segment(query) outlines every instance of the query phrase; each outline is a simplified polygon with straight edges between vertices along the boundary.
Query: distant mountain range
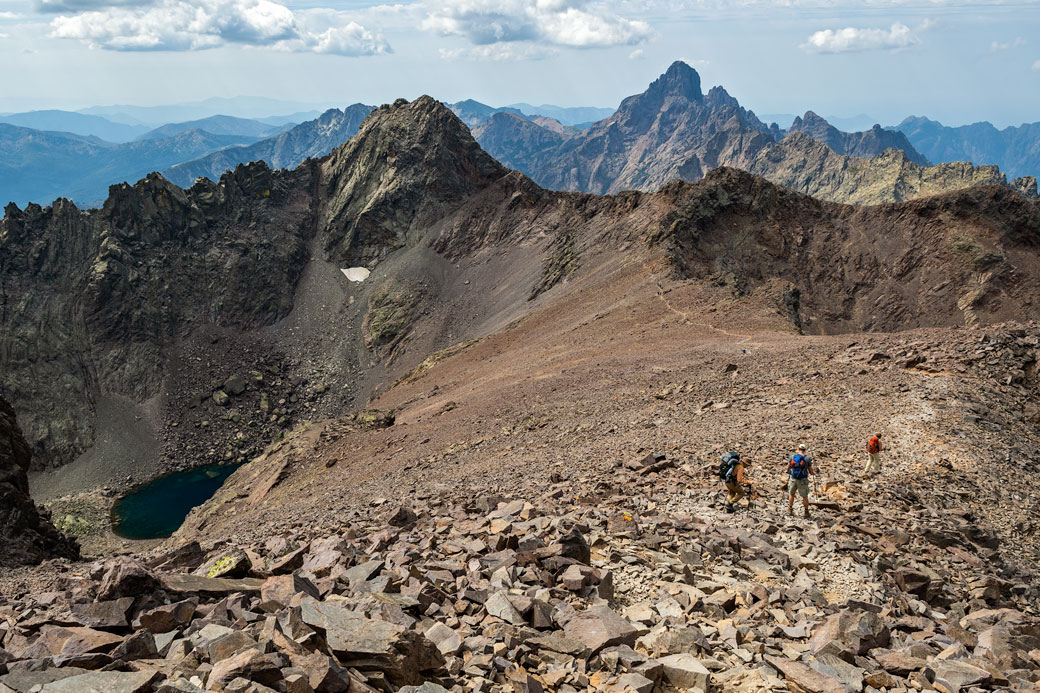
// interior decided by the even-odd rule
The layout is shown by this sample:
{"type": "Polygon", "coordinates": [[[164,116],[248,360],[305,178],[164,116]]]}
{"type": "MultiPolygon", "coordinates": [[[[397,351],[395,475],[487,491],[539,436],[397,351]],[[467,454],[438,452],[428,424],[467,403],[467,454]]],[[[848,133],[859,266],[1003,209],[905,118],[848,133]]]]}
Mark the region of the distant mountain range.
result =
{"type": "Polygon", "coordinates": [[[97,138],[60,132],[41,131],[4,124],[0,126],[0,198],[23,205],[31,201],[49,202],[59,197],[69,198],[84,206],[106,198],[110,185],[127,181],[135,181],[153,171],[162,170],[177,162],[188,160],[224,147],[253,142],[255,138],[236,135],[216,135],[195,129],[172,136],[115,144],[97,138]]]}
{"type": "Polygon", "coordinates": [[[996,164],[1010,176],[1040,176],[1040,122],[1005,128],[1000,131],[987,121],[958,127],[949,127],[923,117],[910,117],[891,129],[901,131],[915,147],[934,162],[972,161],[978,164],[996,164]]]}
{"type": "Polygon", "coordinates": [[[0,122],[25,128],[46,131],[71,133],[83,136],[92,136],[114,143],[128,142],[148,132],[151,128],[146,125],[133,125],[115,122],[100,116],[57,110],[41,110],[0,116],[0,122]]]}
{"type": "Polygon", "coordinates": [[[278,135],[247,146],[229,148],[214,152],[195,160],[175,165],[163,171],[164,177],[177,184],[188,188],[196,178],[204,177],[215,181],[227,170],[232,170],[239,164],[262,160],[273,168],[294,168],[307,158],[323,156],[352,137],[374,107],[361,104],[355,104],[343,110],[331,109],[322,114],[318,119],[300,124],[278,135]]]}
{"type": "MultiPolygon", "coordinates": [[[[643,93],[626,98],[617,110],[518,103],[498,108],[471,99],[447,104],[491,155],[548,188],[605,194],[630,189],[654,191],[674,179],[697,181],[714,168],[728,166],[752,171],[772,181],[824,199],[862,204],[893,202],[980,183],[1004,184],[1029,194],[1035,184],[1029,176],[1040,171],[1040,123],[998,130],[988,123],[952,128],[924,118],[910,118],[892,129],[875,124],[861,131],[847,132],[811,111],[790,118],[786,131],[775,119],[768,125],[719,86],[703,92],[697,71],[677,61],[643,93]]],[[[257,114],[300,105],[288,101],[234,98],[158,107],[107,106],[76,111],[36,111],[0,117],[0,159],[0,202],[47,202],[61,195],[85,206],[103,198],[110,184],[133,181],[156,169],[182,187],[202,176],[214,180],[239,164],[262,160],[273,168],[294,168],[307,158],[324,156],[353,135],[373,108],[362,104],[328,111],[298,124],[293,119],[310,113],[249,118],[221,113],[151,127],[141,124],[161,117],[198,115],[214,108],[257,114]]],[[[869,120],[865,115],[841,122],[869,120]]]]}
{"type": "Polygon", "coordinates": [[[114,105],[106,106],[96,106],[80,109],[79,113],[101,116],[117,122],[154,127],[168,123],[202,119],[217,114],[252,119],[280,117],[286,114],[304,114],[296,122],[315,117],[322,109],[311,104],[261,97],[238,96],[234,97],[215,97],[198,101],[155,106],[114,105]]]}
{"type": "Polygon", "coordinates": [[[223,115],[217,115],[198,120],[167,124],[143,134],[139,139],[154,139],[173,136],[192,130],[200,130],[216,135],[235,135],[262,138],[273,136],[279,133],[292,128],[295,123],[290,124],[274,125],[251,119],[246,119],[223,115]]]}
{"type": "Polygon", "coordinates": [[[601,194],[631,190],[654,191],[676,178],[696,183],[710,170],[724,166],[745,169],[787,187],[827,200],[864,204],[896,202],[985,183],[1005,185],[1035,196],[1036,181],[1030,178],[1010,182],[996,166],[976,166],[966,163],[932,166],[904,134],[875,126],[865,132],[843,133],[811,111],[793,121],[790,131],[766,125],[719,86],[703,93],[699,74],[685,63],[676,62],[644,92],[625,99],[615,114],[583,130],[552,128],[512,112],[497,112],[473,130],[476,140],[498,160],[519,170],[544,187],[601,194]]]}

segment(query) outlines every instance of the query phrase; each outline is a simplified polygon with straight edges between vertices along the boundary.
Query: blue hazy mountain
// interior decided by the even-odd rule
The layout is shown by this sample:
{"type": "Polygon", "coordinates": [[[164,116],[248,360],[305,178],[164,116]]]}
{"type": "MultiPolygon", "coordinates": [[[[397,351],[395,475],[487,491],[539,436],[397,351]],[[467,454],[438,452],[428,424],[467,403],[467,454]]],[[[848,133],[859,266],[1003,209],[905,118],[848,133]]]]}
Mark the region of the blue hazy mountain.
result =
{"type": "Polygon", "coordinates": [[[986,121],[955,127],[946,126],[939,122],[918,116],[911,116],[892,128],[904,133],[914,147],[934,163],[961,161],[971,161],[977,164],[997,164],[1009,177],[1032,176],[1040,177],[1040,122],[1011,126],[1001,129],[986,121]]]}
{"type": "Polygon", "coordinates": [[[294,168],[307,158],[324,156],[354,135],[374,107],[362,104],[354,104],[342,110],[330,109],[314,120],[302,123],[279,135],[256,142],[247,146],[231,147],[208,154],[195,160],[177,164],[162,172],[167,179],[184,187],[190,186],[196,178],[204,177],[215,181],[227,170],[232,170],[239,164],[262,160],[273,168],[294,168]]]}
{"type": "Polygon", "coordinates": [[[197,120],[219,114],[243,118],[257,119],[304,111],[313,111],[317,105],[262,97],[235,96],[237,97],[215,97],[197,101],[155,106],[114,105],[90,107],[78,110],[82,114],[98,115],[117,122],[151,125],[155,127],[169,123],[197,120]]]}
{"type": "Polygon", "coordinates": [[[215,115],[206,118],[178,123],[172,123],[161,126],[143,134],[138,139],[155,139],[174,136],[192,130],[201,130],[216,135],[243,135],[256,138],[266,138],[292,128],[296,123],[273,125],[253,119],[247,119],[224,115],[215,115]]]}
{"type": "Polygon", "coordinates": [[[515,109],[527,116],[544,116],[555,119],[564,125],[576,126],[589,124],[593,122],[605,119],[614,114],[616,109],[597,107],[562,107],[550,104],[544,104],[537,106],[526,103],[511,103],[508,108],[515,109]]]}
{"type": "Polygon", "coordinates": [[[173,136],[125,143],[111,143],[95,137],[64,132],[42,131],[0,123],[0,205],[12,201],[22,205],[31,202],[47,204],[60,197],[68,198],[80,205],[89,205],[105,198],[110,185],[122,182],[134,182],[151,172],[230,146],[250,143],[256,139],[239,135],[217,135],[198,130],[190,130],[173,136]]]}
{"type": "Polygon", "coordinates": [[[65,132],[83,136],[93,136],[114,143],[128,142],[147,132],[149,128],[143,125],[130,125],[109,120],[103,117],[70,111],[56,110],[37,110],[0,116],[0,122],[21,127],[47,131],[65,132]]]}

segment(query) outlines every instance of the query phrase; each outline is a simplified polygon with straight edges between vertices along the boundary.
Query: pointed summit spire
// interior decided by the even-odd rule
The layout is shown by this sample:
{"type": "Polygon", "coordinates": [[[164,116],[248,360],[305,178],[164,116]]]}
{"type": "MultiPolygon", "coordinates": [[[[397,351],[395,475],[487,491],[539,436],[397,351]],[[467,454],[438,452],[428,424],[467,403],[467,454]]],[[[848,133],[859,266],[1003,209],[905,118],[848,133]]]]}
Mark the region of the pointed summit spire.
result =
{"type": "Polygon", "coordinates": [[[703,97],[700,77],[697,71],[681,60],[672,63],[665,73],[650,85],[648,92],[656,92],[662,95],[677,96],[693,101],[700,101],[703,97]]]}

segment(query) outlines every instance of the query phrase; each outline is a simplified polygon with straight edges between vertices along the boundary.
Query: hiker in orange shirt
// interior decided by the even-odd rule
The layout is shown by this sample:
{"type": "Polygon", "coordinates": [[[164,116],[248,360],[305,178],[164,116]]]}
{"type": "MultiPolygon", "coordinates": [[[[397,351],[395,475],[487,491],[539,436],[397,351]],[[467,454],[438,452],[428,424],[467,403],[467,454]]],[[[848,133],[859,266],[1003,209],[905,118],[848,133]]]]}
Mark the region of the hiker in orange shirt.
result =
{"type": "Polygon", "coordinates": [[[882,449],[882,445],[880,439],[880,434],[876,434],[869,439],[867,443],[866,449],[868,453],[868,459],[867,464],[864,470],[864,474],[876,474],[880,472],[880,454],[882,449]]]}

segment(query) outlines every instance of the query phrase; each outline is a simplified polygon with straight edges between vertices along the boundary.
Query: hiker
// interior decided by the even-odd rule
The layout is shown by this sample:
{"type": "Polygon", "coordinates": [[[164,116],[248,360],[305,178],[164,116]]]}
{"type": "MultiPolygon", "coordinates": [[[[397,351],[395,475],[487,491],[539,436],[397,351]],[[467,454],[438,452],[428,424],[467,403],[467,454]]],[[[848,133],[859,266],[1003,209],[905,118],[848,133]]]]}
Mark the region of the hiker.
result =
{"type": "Polygon", "coordinates": [[[868,440],[866,447],[868,454],[868,460],[863,474],[876,474],[880,472],[880,454],[882,449],[882,445],[880,439],[880,434],[876,434],[868,440]]]}
{"type": "Polygon", "coordinates": [[[796,493],[801,496],[804,510],[804,517],[808,518],[810,515],[808,498],[809,490],[809,474],[815,474],[811,460],[807,454],[805,444],[799,444],[797,452],[788,463],[788,509],[789,515],[793,515],[793,504],[796,493]]]}
{"type": "MultiPolygon", "coordinates": [[[[719,471],[720,477],[724,479],[727,492],[726,512],[731,513],[736,511],[735,505],[745,494],[743,486],[745,482],[744,473],[745,469],[750,463],[745,460],[741,460],[739,454],[730,452],[723,456],[719,471]]],[[[748,502],[750,506],[750,496],[748,502]]]]}

